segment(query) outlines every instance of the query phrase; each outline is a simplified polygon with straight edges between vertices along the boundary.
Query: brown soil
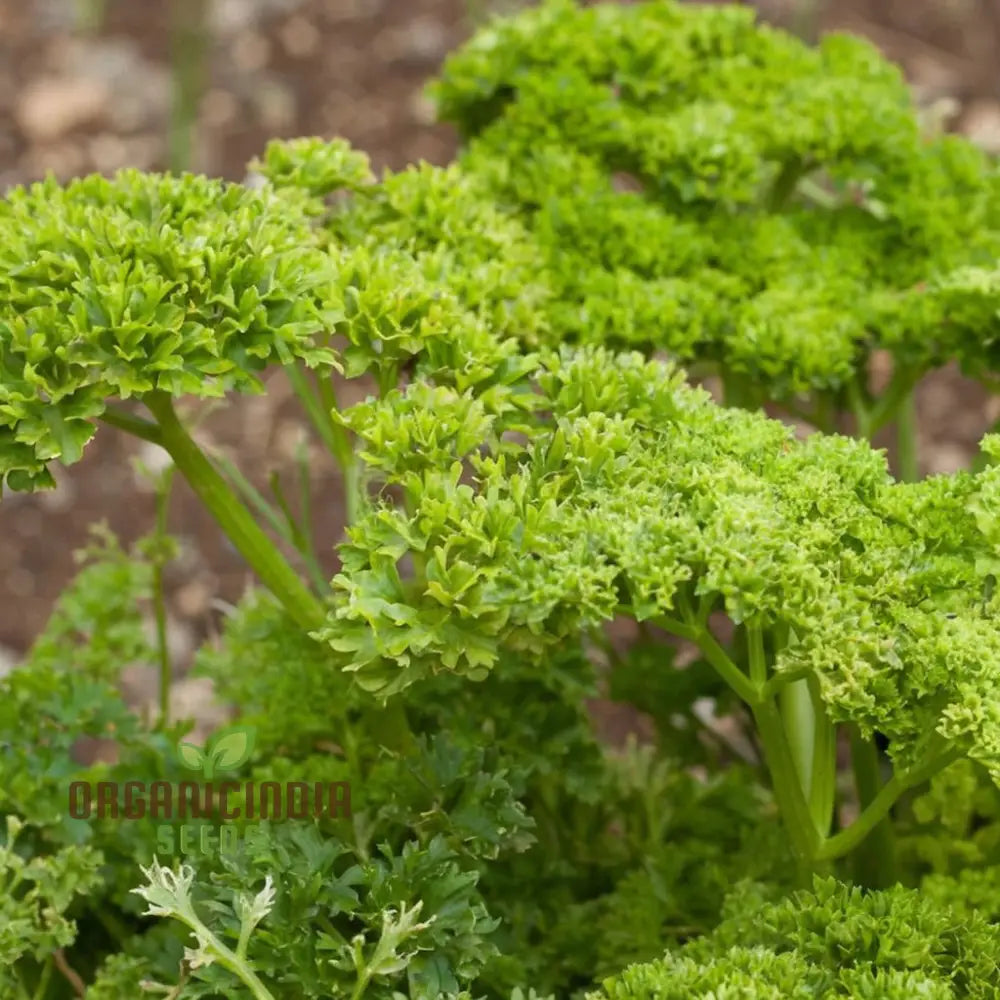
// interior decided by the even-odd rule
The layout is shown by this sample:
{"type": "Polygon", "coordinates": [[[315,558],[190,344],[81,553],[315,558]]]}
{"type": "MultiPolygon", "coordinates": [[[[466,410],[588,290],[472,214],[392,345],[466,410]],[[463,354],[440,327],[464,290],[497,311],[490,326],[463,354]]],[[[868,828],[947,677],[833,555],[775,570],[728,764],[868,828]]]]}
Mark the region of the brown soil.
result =
{"type": "MultiPolygon", "coordinates": [[[[271,137],[341,135],[369,153],[376,167],[397,167],[418,159],[446,163],[455,148],[450,130],[434,125],[420,91],[445,54],[469,33],[469,9],[485,8],[487,0],[215,0],[211,28],[211,49],[193,168],[237,180],[271,137]]],[[[147,169],[166,166],[170,94],[167,0],[107,0],[107,24],[93,35],[81,33],[73,17],[89,0],[0,0],[0,186],[35,180],[50,169],[62,177],[132,165],[147,169]]],[[[43,496],[5,496],[0,513],[0,650],[24,651],[44,623],[54,599],[73,571],[72,552],[85,542],[89,524],[104,518],[127,541],[150,530],[153,496],[142,489],[128,461],[141,450],[111,430],[101,430],[80,464],[59,474],[59,489],[43,496]]],[[[761,0],[765,15],[803,28],[842,27],[868,34],[907,69],[920,95],[928,101],[954,100],[957,124],[1000,152],[1000,8],[995,0],[844,0],[807,4],[799,0],[761,0]],[[818,18],[812,26],[802,11],[814,7],[818,18]]],[[[182,485],[176,492],[171,524],[186,544],[170,580],[176,628],[190,641],[210,629],[213,598],[235,599],[249,580],[245,567],[182,485]]],[[[207,420],[207,437],[241,458],[262,486],[271,467],[287,471],[301,426],[280,374],[268,396],[246,401],[207,420]]],[[[983,429],[997,415],[953,373],[943,373],[925,386],[920,401],[928,471],[944,471],[964,464],[983,429]]],[[[321,543],[329,553],[343,523],[335,480],[317,451],[320,475],[313,500],[321,543]]]]}

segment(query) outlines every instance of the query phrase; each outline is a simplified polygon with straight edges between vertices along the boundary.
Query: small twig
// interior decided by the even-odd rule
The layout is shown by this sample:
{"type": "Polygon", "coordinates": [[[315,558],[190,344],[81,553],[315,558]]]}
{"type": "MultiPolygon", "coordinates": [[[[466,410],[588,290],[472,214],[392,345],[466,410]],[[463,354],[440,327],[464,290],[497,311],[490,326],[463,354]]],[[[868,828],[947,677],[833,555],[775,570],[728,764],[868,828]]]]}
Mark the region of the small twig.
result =
{"type": "Polygon", "coordinates": [[[110,405],[99,418],[101,422],[125,431],[151,443],[162,446],[162,437],[156,424],[128,412],[120,407],[110,405]]]}
{"type": "Polygon", "coordinates": [[[53,961],[60,972],[69,982],[77,996],[84,997],[86,993],[86,986],[84,982],[77,972],[69,965],[63,949],[56,949],[53,953],[53,961]]]}

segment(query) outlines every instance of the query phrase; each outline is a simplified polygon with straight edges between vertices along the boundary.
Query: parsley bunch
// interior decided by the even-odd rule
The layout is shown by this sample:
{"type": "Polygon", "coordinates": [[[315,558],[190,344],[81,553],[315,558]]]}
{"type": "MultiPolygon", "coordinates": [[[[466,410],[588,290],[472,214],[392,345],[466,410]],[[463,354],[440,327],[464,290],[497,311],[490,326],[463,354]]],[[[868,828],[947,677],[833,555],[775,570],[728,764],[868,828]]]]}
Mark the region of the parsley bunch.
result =
{"type": "Polygon", "coordinates": [[[373,176],[366,156],[341,140],[274,142],[253,165],[253,185],[127,172],[11,191],[0,204],[0,481],[15,491],[52,486],[51,463],[74,464],[101,423],[165,448],[174,464],[159,480],[156,529],[129,550],[103,531],[25,661],[0,681],[0,780],[3,988],[20,1000],[125,997],[390,1000],[557,1000],[724,997],[996,998],[1000,962],[1000,596],[1000,436],[985,436],[978,470],[916,481],[911,393],[927,371],[953,361],[988,384],[996,364],[1000,190],[995,166],[963,140],[939,135],[922,120],[898,71],[861,40],[831,35],[816,49],[758,23],[746,7],[653,2],[619,5],[548,0],[516,17],[491,23],[447,62],[433,96],[466,141],[456,162],[373,176]],[[191,817],[123,816],[131,787],[192,785],[189,722],[170,718],[165,568],[176,554],[166,510],[173,469],[185,479],[259,578],[193,658],[243,735],[242,752],[218,763],[243,806],[258,786],[325,783],[351,788],[351,815],[233,816],[218,803],[191,817]],[[184,402],[264,390],[271,377],[288,378],[315,437],[342,475],[348,523],[331,581],[316,548],[309,459],[299,456],[298,505],[278,478],[265,497],[233,463],[202,448],[184,402]],[[160,671],[159,718],[126,703],[120,687],[128,664],[160,671]],[[104,788],[120,813],[80,819],[65,808],[71,782],[104,788]],[[900,477],[866,439],[893,420],[901,426],[900,477]],[[774,403],[818,428],[805,439],[761,410],[774,403]],[[875,393],[868,376],[880,352],[893,361],[889,385],[875,393]],[[348,407],[337,398],[344,380],[362,380],[368,396],[348,407]],[[696,383],[720,378],[727,406],[696,383]],[[848,412],[853,437],[834,433],[848,412]]]}

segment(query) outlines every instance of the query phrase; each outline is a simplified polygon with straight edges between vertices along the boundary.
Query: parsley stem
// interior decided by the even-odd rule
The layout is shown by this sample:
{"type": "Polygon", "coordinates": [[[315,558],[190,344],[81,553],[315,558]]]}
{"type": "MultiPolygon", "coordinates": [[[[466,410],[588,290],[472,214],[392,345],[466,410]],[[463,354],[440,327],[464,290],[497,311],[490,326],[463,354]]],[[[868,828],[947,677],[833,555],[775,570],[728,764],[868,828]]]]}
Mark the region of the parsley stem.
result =
{"type": "Polygon", "coordinates": [[[821,698],[818,678],[811,672],[806,681],[808,686],[814,718],[814,737],[809,798],[810,811],[817,830],[822,838],[829,833],[835,803],[837,766],[836,755],[836,727],[829,717],[821,698]]]}
{"type": "Polygon", "coordinates": [[[189,484],[251,567],[282,604],[293,619],[305,629],[312,630],[319,628],[325,620],[324,608],[287,562],[270,538],[264,533],[247,509],[232,492],[219,473],[183,427],[174,410],[171,398],[166,392],[154,391],[144,396],[144,401],[157,420],[162,437],[162,443],[189,484]]]}
{"type": "Polygon", "coordinates": [[[759,623],[748,623],[746,629],[751,680],[760,691],[767,682],[767,666],[765,656],[763,628],[759,623]]]}
{"type": "Polygon", "coordinates": [[[853,824],[823,842],[816,855],[819,860],[831,860],[846,855],[860,845],[875,828],[889,815],[889,811],[904,791],[926,780],[958,759],[963,755],[961,751],[953,748],[930,757],[925,764],[897,772],[881,789],[853,824]]]}
{"type": "Polygon", "coordinates": [[[740,697],[749,704],[755,703],[759,697],[758,690],[748,678],[732,660],[710,632],[703,630],[697,636],[695,640],[708,661],[719,673],[740,697]]]}
{"type": "MultiPolygon", "coordinates": [[[[695,642],[710,663],[730,686],[750,707],[759,731],[767,766],[771,775],[776,800],[789,833],[793,850],[804,869],[812,865],[821,837],[808,801],[809,789],[786,734],[785,721],[772,699],[763,695],[766,681],[766,667],[761,625],[747,625],[751,674],[749,678],[730,657],[711,633],[690,610],[685,601],[680,601],[680,612],[685,620],[681,621],[664,616],[656,619],[656,623],[682,638],[695,642]]],[[[809,700],[808,681],[798,680],[785,685],[780,694],[798,685],[806,685],[805,696],[809,700]]],[[[811,728],[809,734],[811,754],[813,733],[811,728]]],[[[811,776],[811,756],[809,768],[804,775],[811,776]]]]}
{"type": "Polygon", "coordinates": [[[49,955],[44,964],[34,995],[34,1000],[43,1000],[47,993],[52,976],[54,965],[54,955],[49,955]]]}
{"type": "Polygon", "coordinates": [[[79,997],[85,997],[87,991],[84,983],[79,974],[69,965],[63,948],[57,948],[52,954],[53,960],[55,965],[62,975],[68,982],[76,995],[79,997]]]}
{"type": "Polygon", "coordinates": [[[162,436],[158,427],[155,423],[133,415],[119,407],[108,406],[100,417],[102,422],[127,432],[143,440],[162,446],[162,436]]]}
{"type": "Polygon", "coordinates": [[[789,747],[801,787],[807,800],[811,797],[816,728],[816,720],[809,688],[808,678],[803,678],[788,684],[781,689],[778,695],[778,700],[789,747]]]}
{"type": "MultiPolygon", "coordinates": [[[[860,846],[854,860],[856,880],[869,888],[884,888],[896,882],[896,854],[894,831],[887,815],[874,826],[870,834],[860,846]]],[[[873,737],[865,739],[857,726],[852,724],[850,732],[852,770],[859,802],[862,812],[876,800],[882,784],[880,773],[880,756],[873,737]]]]}
{"type": "Polygon", "coordinates": [[[811,671],[807,668],[791,670],[773,673],[761,690],[761,697],[766,699],[774,697],[789,684],[807,677],[811,671]]]}
{"type": "MultiPolygon", "coordinates": [[[[258,976],[247,960],[222,943],[191,910],[176,911],[176,916],[194,932],[199,942],[207,942],[209,950],[215,960],[242,981],[256,1000],[275,1000],[273,995],[258,976]]],[[[241,926],[241,942],[243,933],[241,926]]]]}
{"type": "Polygon", "coordinates": [[[165,592],[164,571],[168,548],[167,518],[174,466],[169,466],[157,484],[155,537],[156,545],[152,569],[153,575],[153,598],[157,645],[159,679],[160,725],[165,728],[169,723],[172,670],[168,641],[166,596],[165,592]]]}
{"type": "Polygon", "coordinates": [[[916,482],[919,478],[919,471],[917,451],[917,427],[915,393],[911,390],[903,399],[899,406],[897,420],[897,456],[900,479],[905,482],[916,482]]]}
{"type": "Polygon", "coordinates": [[[310,384],[306,374],[298,364],[289,364],[284,369],[288,378],[306,413],[324,444],[338,463],[342,464],[346,455],[350,450],[343,428],[336,424],[328,411],[310,384]]]}
{"type": "Polygon", "coordinates": [[[871,406],[867,390],[864,384],[864,374],[860,374],[847,385],[848,402],[855,419],[855,436],[862,439],[870,439],[872,435],[871,406]]]}
{"type": "Polygon", "coordinates": [[[777,212],[784,208],[794,194],[800,182],[807,172],[807,165],[800,159],[796,157],[784,162],[774,181],[768,196],[768,207],[772,212],[777,212]]]}
{"type": "Polygon", "coordinates": [[[673,622],[667,618],[657,620],[680,637],[689,639],[696,644],[709,662],[742,700],[751,705],[758,703],[760,699],[760,692],[758,687],[739,667],[729,656],[707,627],[700,627],[696,615],[685,615],[685,623],[673,622]],[[678,629],[679,624],[683,630],[678,629]]]}
{"type": "Polygon", "coordinates": [[[764,700],[752,707],[768,768],[771,774],[774,793],[791,842],[792,849],[801,864],[807,866],[816,860],[820,837],[813,820],[800,778],[798,767],[787,739],[781,712],[771,700],[764,700]]]}
{"type": "Polygon", "coordinates": [[[911,396],[920,376],[920,372],[914,369],[901,367],[894,371],[889,384],[876,404],[868,412],[868,432],[866,436],[872,436],[897,417],[901,408],[911,396]]]}
{"type": "Polygon", "coordinates": [[[339,466],[343,481],[347,525],[352,525],[356,521],[360,510],[360,470],[354,448],[347,430],[332,417],[337,405],[329,374],[321,372],[317,377],[319,392],[314,391],[303,369],[297,363],[285,367],[290,382],[310,420],[324,444],[339,466]]]}

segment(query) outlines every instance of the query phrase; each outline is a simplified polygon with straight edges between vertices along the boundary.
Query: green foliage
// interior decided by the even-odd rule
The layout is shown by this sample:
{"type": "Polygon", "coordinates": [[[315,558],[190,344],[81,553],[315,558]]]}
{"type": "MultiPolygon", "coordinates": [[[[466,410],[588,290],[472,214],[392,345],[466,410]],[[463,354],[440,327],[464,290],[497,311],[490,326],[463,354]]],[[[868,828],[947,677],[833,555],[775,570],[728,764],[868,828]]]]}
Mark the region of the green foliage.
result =
{"type": "Polygon", "coordinates": [[[125,666],[132,664],[151,664],[155,656],[141,611],[152,595],[152,568],[138,551],[131,553],[124,551],[116,539],[104,530],[96,530],[94,544],[76,554],[84,566],[67,589],[63,591],[45,628],[36,640],[28,656],[28,663],[35,668],[50,668],[81,675],[92,680],[116,680],[125,666]],[[71,663],[62,662],[71,657],[71,663]]]}
{"type": "MultiPolygon", "coordinates": [[[[891,483],[882,455],[846,438],[818,437],[797,443],[785,427],[764,417],[715,407],[706,394],[686,387],[672,368],[631,355],[589,351],[550,357],[537,383],[549,417],[520,452],[453,454],[453,468],[414,471],[406,454],[383,476],[407,487],[408,509],[382,505],[356,524],[343,554],[344,571],[335,581],[337,601],[324,635],[368,688],[392,690],[444,668],[479,677],[496,663],[504,647],[537,658],[565,638],[624,611],[639,620],[681,618],[685,604],[724,608],[733,622],[789,630],[796,638],[773,657],[777,685],[809,671],[819,679],[822,698],[835,718],[888,734],[897,764],[913,763],[941,738],[993,765],[997,760],[993,713],[978,707],[995,697],[993,603],[982,599],[987,580],[971,556],[990,552],[968,508],[979,490],[989,496],[996,474],[933,480],[917,485],[891,483]],[[424,584],[402,577],[397,567],[406,553],[420,560],[424,584]],[[474,470],[475,484],[461,483],[461,458],[474,470]]],[[[408,413],[406,398],[391,396],[377,404],[389,413],[408,413]]],[[[435,402],[442,428],[453,417],[441,399],[435,402]]],[[[383,449],[380,462],[389,467],[394,452],[383,449]]]]}
{"type": "Polygon", "coordinates": [[[1000,792],[984,769],[968,761],[959,761],[932,779],[927,788],[908,803],[900,824],[900,845],[910,866],[921,875],[959,876],[966,868],[983,876],[983,869],[1000,863],[1000,792]]]}
{"type": "Polygon", "coordinates": [[[705,1000],[723,996],[753,1000],[784,997],[819,998],[851,997],[860,1000],[902,1000],[913,997],[956,998],[992,998],[998,996],[997,972],[1000,967],[1000,933],[976,914],[960,917],[946,906],[902,887],[868,895],[830,880],[817,879],[812,892],[799,892],[779,902],[768,902],[752,885],[736,892],[727,904],[727,915],[711,934],[651,964],[634,966],[608,980],[592,1000],[654,1000],[705,1000]]]}
{"type": "Polygon", "coordinates": [[[269,143],[261,161],[255,161],[250,165],[277,189],[291,188],[303,191],[312,197],[324,197],[337,191],[358,189],[371,182],[372,178],[367,157],[362,153],[352,149],[346,141],[336,139],[330,142],[317,138],[301,138],[292,141],[269,143]]]}
{"type": "Polygon", "coordinates": [[[364,189],[329,219],[329,230],[351,245],[363,244],[384,249],[390,246],[415,258],[439,295],[442,289],[449,289],[464,306],[480,316],[495,333],[530,342],[551,334],[548,301],[552,295],[543,249],[534,243],[523,225],[495,201],[493,191],[479,176],[456,165],[440,168],[421,163],[394,174],[387,172],[380,183],[364,189]]]}
{"type": "Polygon", "coordinates": [[[193,176],[171,177],[124,171],[111,180],[94,176],[61,187],[53,180],[9,192],[0,206],[0,360],[0,471],[12,489],[52,484],[45,465],[56,458],[68,464],[78,460],[110,398],[127,399],[157,390],[175,395],[220,396],[228,389],[259,389],[257,374],[268,362],[330,364],[333,355],[316,340],[316,330],[328,329],[337,314],[328,297],[333,274],[327,257],[315,249],[306,219],[272,194],[193,176]]]}
{"type": "MultiPolygon", "coordinates": [[[[539,846],[510,864],[510,901],[500,898],[498,914],[505,918],[505,957],[495,962],[488,981],[498,995],[509,982],[529,982],[562,996],[572,984],[575,997],[598,977],[614,973],[630,962],[648,961],[660,955],[667,942],[680,942],[708,931],[717,924],[725,895],[734,882],[753,873],[785,886],[790,869],[787,848],[772,824],[773,804],[751,770],[737,769],[704,782],[647,747],[628,750],[612,762],[599,784],[600,802],[585,809],[570,800],[560,812],[532,803],[532,812],[540,818],[539,846]],[[513,896],[516,885],[536,885],[545,891],[538,901],[513,896]]],[[[483,889],[489,894],[492,880],[503,872],[486,872],[483,889]]]]}
{"type": "Polygon", "coordinates": [[[350,863],[343,846],[305,826],[291,831],[277,827],[260,833],[260,844],[226,860],[211,882],[188,866],[171,873],[156,863],[145,872],[147,883],[136,890],[149,904],[149,915],[176,918],[192,932],[198,947],[190,958],[194,982],[179,995],[193,997],[231,990],[239,977],[256,997],[312,997],[363,995],[390,1000],[402,985],[410,996],[429,998],[458,993],[460,980],[469,981],[488,952],[482,937],[493,928],[474,896],[475,876],[461,873],[440,840],[419,851],[410,847],[360,865],[350,863]],[[272,884],[272,870],[281,870],[280,884],[272,884]],[[230,938],[240,940],[236,949],[223,943],[230,938]],[[254,986],[262,981],[272,983],[264,991],[254,986]],[[199,910],[213,914],[211,918],[200,917],[199,910]]]}
{"type": "MultiPolygon", "coordinates": [[[[273,827],[244,825],[240,854],[203,858],[183,892],[205,904],[217,937],[201,936],[203,971],[192,953],[177,983],[177,997],[212,996],[233,986],[228,927],[239,924],[239,893],[269,875],[277,881],[275,921],[286,931],[256,930],[249,962],[275,984],[275,996],[327,996],[357,987],[364,995],[391,997],[391,984],[409,983],[410,995],[432,997],[458,992],[458,982],[469,983],[492,950],[487,941],[495,927],[476,891],[475,858],[496,854],[500,843],[523,849],[527,820],[500,771],[490,776],[481,750],[467,759],[440,737],[419,761],[381,758],[369,772],[374,803],[341,838],[302,822],[273,827]]],[[[174,982],[179,975],[184,930],[143,929],[125,895],[135,884],[136,864],[150,866],[163,823],[71,820],[66,813],[68,781],[124,781],[189,780],[170,759],[177,735],[146,733],[109,684],[74,674],[71,656],[58,666],[30,660],[3,681],[0,735],[6,748],[0,764],[3,790],[0,809],[14,829],[22,824],[17,814],[31,816],[36,832],[25,845],[27,872],[19,881],[38,880],[40,888],[24,896],[13,883],[7,898],[12,932],[10,963],[18,982],[35,983],[55,949],[73,945],[75,927],[61,916],[73,893],[87,896],[88,941],[69,957],[81,969],[94,959],[93,923],[127,929],[121,954],[103,965],[94,988],[109,995],[139,981],[174,982]],[[76,746],[89,735],[114,742],[116,763],[87,765],[77,761],[76,746]],[[22,971],[29,954],[35,964],[22,971]]],[[[281,756],[252,772],[252,780],[338,780],[357,777],[366,762],[352,758],[353,772],[332,774],[306,753],[298,753],[288,774],[281,756]]],[[[253,598],[250,610],[273,605],[253,598]]],[[[154,863],[152,882],[165,883],[154,863]]],[[[224,733],[209,742],[216,747],[224,733]]]]}
{"type": "Polygon", "coordinates": [[[88,848],[64,848],[53,854],[39,858],[25,858],[17,849],[17,839],[23,828],[21,821],[9,814],[6,824],[6,840],[0,851],[0,985],[12,995],[20,982],[16,965],[26,956],[40,962],[47,960],[56,949],[68,946],[75,938],[77,928],[67,912],[75,897],[84,895],[99,884],[98,868],[101,862],[101,856],[88,848]]]}
{"type": "Polygon", "coordinates": [[[317,741],[335,737],[348,708],[357,706],[357,699],[343,675],[331,667],[329,653],[308,637],[265,591],[250,592],[224,624],[219,642],[205,645],[197,652],[194,673],[211,678],[220,701],[240,706],[242,721],[255,727],[259,749],[267,753],[281,752],[293,756],[309,752],[317,741]]]}
{"type": "MultiPolygon", "coordinates": [[[[887,347],[908,377],[957,357],[977,377],[989,373],[993,352],[991,330],[998,306],[993,279],[1000,245],[996,169],[968,141],[925,135],[902,75],[866,42],[828,34],[817,49],[756,22],[752,8],[655,3],[578,5],[568,0],[551,0],[512,18],[494,22],[449,59],[433,93],[442,117],[457,124],[468,143],[459,163],[468,177],[525,226],[543,258],[549,293],[538,309],[553,336],[668,352],[685,361],[715,362],[734,400],[793,402],[806,393],[855,411],[863,434],[891,418],[898,400],[869,397],[865,373],[872,348],[887,347]]],[[[822,411],[806,410],[811,421],[824,425],[822,411]]]]}
{"type": "Polygon", "coordinates": [[[862,41],[829,35],[816,50],[757,22],[748,7],[651,2],[593,5],[553,0],[483,30],[448,62],[434,96],[467,142],[457,162],[372,175],[367,158],[340,139],[271,143],[250,186],[135,173],[13,190],[0,204],[0,477],[16,490],[51,484],[49,461],[75,462],[100,420],[161,446],[259,578],[193,659],[232,716],[220,732],[190,736],[187,721],[142,719],[116,688],[124,665],[154,662],[169,680],[162,570],[172,550],[162,496],[155,533],[127,552],[105,533],[24,662],[0,681],[0,813],[11,832],[0,858],[7,922],[0,930],[3,988],[36,1000],[122,996],[489,1000],[996,997],[1000,954],[1000,639],[998,633],[1000,438],[987,436],[981,470],[902,483],[864,438],[903,414],[924,372],[953,360],[986,382],[996,364],[1000,173],[965,141],[927,134],[899,72],[862,41]],[[301,452],[296,506],[276,476],[270,506],[237,468],[203,453],[173,409],[174,398],[259,390],[272,364],[280,365],[344,481],[349,522],[331,583],[314,542],[310,460],[301,452]],[[248,784],[333,783],[350,790],[350,814],[264,820],[247,814],[248,784]],[[234,816],[217,800],[192,818],[125,815],[126,786],[229,781],[234,816]],[[771,400],[827,431],[850,408],[859,439],[820,432],[803,439],[757,410],[771,400]],[[70,782],[103,783],[120,815],[72,819],[66,795],[70,782]],[[868,389],[868,361],[880,348],[892,355],[892,379],[879,395],[868,389]],[[365,400],[339,408],[333,372],[364,381],[365,400]],[[727,409],[687,378],[721,374],[727,409]],[[625,719],[623,740],[598,738],[613,706],[625,719]],[[308,583],[256,516],[310,569],[308,583]],[[114,400],[144,404],[149,421],[114,400]]]}
{"type": "Polygon", "coordinates": [[[85,568],[56,609],[40,643],[25,662],[0,681],[0,817],[7,823],[8,839],[0,855],[5,911],[0,922],[5,942],[0,983],[8,996],[22,996],[29,985],[43,996],[53,975],[55,953],[80,948],[85,956],[102,935],[96,914],[104,911],[117,882],[132,880],[128,839],[95,836],[86,821],[72,818],[68,810],[70,781],[115,780],[115,764],[86,761],[98,747],[115,746],[121,768],[117,779],[163,776],[158,763],[165,748],[163,738],[148,732],[123,702],[114,682],[122,665],[117,656],[135,652],[140,634],[138,608],[128,602],[143,593],[146,566],[136,560],[126,574],[127,559],[115,540],[106,537],[98,560],[85,568]],[[114,599],[123,585],[117,606],[113,601],[106,610],[128,611],[120,622],[99,605],[99,595],[114,599]]]}
{"type": "MultiPolygon", "coordinates": [[[[491,25],[451,59],[435,91],[442,117],[456,122],[465,135],[476,134],[524,101],[555,105],[566,117],[545,116],[552,130],[584,140],[609,159],[642,161],[643,153],[661,170],[669,164],[678,140],[688,145],[688,155],[738,160],[741,147],[747,148],[754,165],[798,159],[823,163],[906,151],[917,135],[911,101],[899,70],[879,57],[873,46],[849,37],[831,36],[815,51],[785,33],[757,25],[755,11],[733,6],[687,8],[677,3],[643,3],[622,9],[610,4],[583,7],[566,0],[551,0],[516,17],[491,25]],[[680,113],[704,116],[702,131],[688,127],[660,134],[661,151],[645,150],[638,140],[651,141],[657,120],[680,113]],[[595,115],[572,114],[600,96],[595,115]],[[712,124],[712,113],[723,116],[712,124]]],[[[728,200],[740,201],[742,179],[733,180],[720,171],[728,200]]]]}

